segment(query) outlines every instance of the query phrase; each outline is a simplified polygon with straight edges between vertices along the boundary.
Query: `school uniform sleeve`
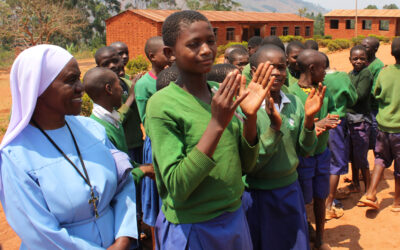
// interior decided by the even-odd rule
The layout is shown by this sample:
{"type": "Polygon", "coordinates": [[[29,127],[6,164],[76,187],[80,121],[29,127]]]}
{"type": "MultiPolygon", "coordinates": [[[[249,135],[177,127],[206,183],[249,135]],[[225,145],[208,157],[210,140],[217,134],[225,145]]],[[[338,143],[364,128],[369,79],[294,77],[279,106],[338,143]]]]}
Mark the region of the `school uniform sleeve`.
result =
{"type": "Polygon", "coordinates": [[[239,147],[241,166],[242,166],[242,170],[246,173],[253,171],[256,165],[257,160],[259,153],[259,141],[257,138],[257,143],[253,146],[249,144],[242,134],[240,137],[240,143],[239,147]]]}
{"type": "Polygon", "coordinates": [[[140,180],[145,176],[144,172],[138,167],[140,166],[135,166],[133,170],[131,172],[133,178],[136,185],[139,184],[140,180]]]}
{"type": "Polygon", "coordinates": [[[346,94],[347,92],[347,106],[349,107],[353,106],[356,102],[358,97],[357,92],[350,79],[348,79],[349,81],[348,85],[347,83],[348,88],[346,94]]]}
{"type": "Polygon", "coordinates": [[[27,246],[33,249],[43,249],[44,246],[49,249],[105,249],[92,242],[70,235],[66,229],[61,227],[57,219],[49,210],[39,185],[12,160],[5,154],[1,154],[1,173],[3,185],[0,195],[7,220],[10,225],[27,246]]]}
{"type": "MultiPolygon", "coordinates": [[[[305,127],[304,126],[305,113],[304,108],[302,105],[299,105],[298,111],[300,114],[301,119],[300,126],[300,131],[298,141],[298,150],[297,150],[299,155],[305,157],[313,154],[316,148],[318,140],[316,135],[315,126],[314,124],[314,129],[310,130],[309,130],[305,127]]],[[[295,96],[295,100],[300,104],[302,102],[296,97],[295,96]]]]}
{"type": "Polygon", "coordinates": [[[129,117],[129,114],[133,112],[129,106],[125,104],[123,104],[118,110],[118,112],[120,116],[120,122],[123,123],[125,122],[127,117],[129,117]]]}
{"type": "Polygon", "coordinates": [[[361,75],[360,76],[359,83],[356,88],[356,90],[359,102],[362,100],[368,99],[373,80],[373,76],[372,75],[368,69],[365,69],[364,72],[360,72],[361,75]]]}
{"type": "Polygon", "coordinates": [[[325,94],[328,98],[328,113],[331,114],[339,115],[339,113],[336,107],[336,105],[332,95],[331,94],[327,89],[325,94]]]}
{"type": "Polygon", "coordinates": [[[152,147],[154,154],[154,160],[159,169],[160,176],[168,192],[173,199],[179,201],[185,201],[216,165],[216,162],[200,151],[195,147],[188,153],[185,152],[184,135],[180,130],[177,123],[169,119],[147,116],[146,121],[146,130],[148,132],[152,142],[152,147]]]}

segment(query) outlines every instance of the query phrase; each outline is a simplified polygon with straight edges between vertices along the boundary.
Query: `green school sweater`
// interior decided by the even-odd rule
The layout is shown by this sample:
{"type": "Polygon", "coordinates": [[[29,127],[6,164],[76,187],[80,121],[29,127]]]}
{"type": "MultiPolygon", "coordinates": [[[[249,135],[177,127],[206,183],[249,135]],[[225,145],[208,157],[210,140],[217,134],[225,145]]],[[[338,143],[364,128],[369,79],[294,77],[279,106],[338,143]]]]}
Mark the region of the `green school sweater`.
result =
{"type": "Polygon", "coordinates": [[[399,96],[400,92],[400,64],[394,64],[396,65],[391,65],[383,69],[379,75],[376,85],[374,94],[376,99],[378,103],[378,113],[376,118],[377,120],[379,129],[385,132],[392,133],[400,133],[400,100],[399,96]]]}
{"type": "MultiPolygon", "coordinates": [[[[94,114],[91,114],[90,118],[91,118],[99,123],[105,128],[106,132],[108,138],[117,149],[124,152],[128,154],[128,148],[126,142],[124,130],[121,123],[119,123],[119,128],[116,127],[112,124],[95,116],[94,114]]],[[[138,184],[143,177],[144,177],[144,173],[138,167],[140,166],[136,162],[132,161],[131,162],[134,168],[131,172],[133,177],[136,184],[138,184]]]]}
{"type": "Polygon", "coordinates": [[[303,156],[311,154],[317,144],[317,139],[315,130],[310,131],[304,128],[304,108],[300,99],[293,95],[287,94],[290,103],[285,104],[280,114],[282,119],[282,123],[280,131],[276,131],[270,127],[271,122],[264,108],[260,109],[257,114],[257,121],[258,133],[260,136],[260,150],[255,171],[244,176],[243,180],[247,188],[269,190],[284,187],[289,185],[296,181],[298,176],[296,169],[299,162],[297,153],[303,156]]]}
{"type": "MultiPolygon", "coordinates": [[[[324,96],[323,104],[320,110],[316,115],[315,118],[317,118],[321,120],[327,116],[329,114],[337,114],[337,113],[335,105],[333,98],[328,89],[327,89],[325,93],[325,98],[324,96]]],[[[314,153],[310,154],[311,156],[322,153],[326,150],[328,142],[329,136],[329,131],[326,131],[319,135],[317,145],[314,151],[314,153]]],[[[308,94],[303,91],[298,84],[299,83],[296,83],[289,86],[289,90],[291,94],[296,95],[301,101],[304,107],[305,102],[308,97],[308,94]]]]}
{"type": "MultiPolygon", "coordinates": [[[[125,132],[128,149],[137,148],[143,146],[143,136],[140,125],[141,123],[136,101],[129,107],[123,104],[118,111],[120,115],[122,124],[125,132]]],[[[122,102],[125,103],[129,95],[129,90],[132,84],[132,82],[124,78],[120,78],[124,83],[123,89],[124,89],[122,97],[122,102]]]]}
{"type": "Polygon", "coordinates": [[[355,87],[358,97],[356,102],[353,106],[348,108],[348,113],[369,115],[371,111],[371,95],[370,95],[373,82],[373,76],[367,67],[362,70],[358,72],[353,71],[349,72],[349,76],[354,87],[355,87]]]}
{"type": "Polygon", "coordinates": [[[135,96],[138,109],[141,121],[144,123],[146,107],[148,99],[156,92],[156,79],[152,77],[149,73],[146,73],[145,75],[138,80],[134,88],[135,90],[135,96]]]}
{"type": "Polygon", "coordinates": [[[334,71],[335,72],[327,73],[324,80],[324,84],[332,95],[334,101],[337,109],[337,114],[342,118],[346,116],[347,108],[353,106],[357,100],[357,93],[347,73],[344,72],[334,71]]]}
{"type": "Polygon", "coordinates": [[[258,155],[259,145],[250,146],[242,135],[243,131],[242,123],[234,116],[228,127],[224,131],[212,158],[199,151],[196,146],[203,134],[211,118],[211,105],[203,102],[187,92],[171,81],[169,86],[155,93],[148,102],[146,112],[146,121],[145,125],[146,131],[152,142],[153,162],[156,175],[157,188],[163,204],[162,209],[167,220],[173,223],[192,223],[203,222],[214,218],[226,212],[236,211],[241,205],[241,198],[244,188],[242,177],[243,172],[248,173],[254,169],[258,155]]]}
{"type": "Polygon", "coordinates": [[[295,83],[297,84],[297,83],[299,79],[292,75],[289,69],[289,68],[288,66],[286,70],[287,72],[287,76],[285,85],[289,87],[291,85],[295,83]]]}
{"type": "Polygon", "coordinates": [[[378,104],[374,97],[374,91],[376,84],[377,79],[380,72],[384,66],[384,64],[380,59],[376,58],[374,61],[369,64],[368,68],[373,76],[373,84],[371,90],[371,110],[378,110],[378,104]]]}

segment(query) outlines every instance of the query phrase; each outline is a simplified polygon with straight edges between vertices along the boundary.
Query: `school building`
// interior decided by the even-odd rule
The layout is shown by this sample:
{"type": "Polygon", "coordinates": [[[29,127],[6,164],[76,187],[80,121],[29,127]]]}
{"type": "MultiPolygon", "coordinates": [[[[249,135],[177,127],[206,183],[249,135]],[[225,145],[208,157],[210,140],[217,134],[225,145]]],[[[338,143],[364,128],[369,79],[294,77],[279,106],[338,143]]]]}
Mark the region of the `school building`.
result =
{"type": "MultiPolygon", "coordinates": [[[[253,36],[257,35],[262,37],[270,35],[282,36],[283,35],[296,35],[306,37],[312,37],[313,33],[313,20],[293,14],[252,12],[226,11],[199,11],[208,18],[212,25],[217,39],[217,45],[221,45],[234,41],[238,42],[242,41],[246,41],[253,36]]],[[[117,41],[121,41],[127,44],[129,49],[131,58],[144,53],[144,46],[147,39],[153,36],[161,36],[161,28],[164,20],[170,15],[178,10],[144,10],[134,9],[125,11],[106,20],[106,39],[107,45],[117,41]]]]}
{"type": "MultiPolygon", "coordinates": [[[[400,36],[400,10],[396,9],[363,9],[357,11],[357,35],[362,35],[367,36],[372,34],[390,37],[400,36]]],[[[356,10],[333,10],[325,15],[325,35],[331,35],[333,39],[340,38],[351,38],[356,35],[355,22],[356,10]]]]}

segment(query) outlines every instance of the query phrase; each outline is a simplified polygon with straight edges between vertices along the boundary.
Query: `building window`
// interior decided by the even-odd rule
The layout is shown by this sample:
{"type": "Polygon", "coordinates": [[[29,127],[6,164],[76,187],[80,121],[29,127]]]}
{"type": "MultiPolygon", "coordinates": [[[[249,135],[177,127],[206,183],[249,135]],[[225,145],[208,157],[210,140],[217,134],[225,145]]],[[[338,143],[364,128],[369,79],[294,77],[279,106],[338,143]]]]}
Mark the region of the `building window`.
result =
{"type": "Polygon", "coordinates": [[[260,33],[260,28],[254,28],[254,36],[260,36],[261,32],[260,33]]]}
{"type": "Polygon", "coordinates": [[[300,27],[296,26],[295,29],[295,36],[300,36],[300,27]]]}
{"type": "Polygon", "coordinates": [[[218,35],[217,37],[218,32],[218,28],[213,28],[213,31],[216,41],[217,39],[218,35]]]}
{"type": "Polygon", "coordinates": [[[289,27],[283,27],[283,36],[285,36],[289,35],[289,27]]]}
{"type": "Polygon", "coordinates": [[[371,30],[372,25],[372,21],[370,20],[362,20],[362,29],[365,30],[371,30]]]}
{"type": "Polygon", "coordinates": [[[330,20],[330,29],[338,29],[339,27],[339,20],[330,20]]]}
{"type": "Polygon", "coordinates": [[[277,28],[275,27],[271,27],[271,30],[270,35],[272,36],[276,36],[276,32],[277,28]]]}
{"type": "Polygon", "coordinates": [[[389,20],[380,20],[379,26],[379,30],[385,31],[389,31],[389,22],[390,24],[389,20]]]}
{"type": "Polygon", "coordinates": [[[234,28],[227,28],[226,31],[226,40],[228,41],[232,41],[234,40],[235,30],[234,28]]]}
{"type": "Polygon", "coordinates": [[[306,26],[305,32],[305,36],[308,36],[306,37],[311,36],[311,30],[310,26],[306,26]]]}
{"type": "Polygon", "coordinates": [[[354,29],[355,27],[355,20],[353,19],[348,19],[350,20],[346,20],[346,29],[354,29]]]}

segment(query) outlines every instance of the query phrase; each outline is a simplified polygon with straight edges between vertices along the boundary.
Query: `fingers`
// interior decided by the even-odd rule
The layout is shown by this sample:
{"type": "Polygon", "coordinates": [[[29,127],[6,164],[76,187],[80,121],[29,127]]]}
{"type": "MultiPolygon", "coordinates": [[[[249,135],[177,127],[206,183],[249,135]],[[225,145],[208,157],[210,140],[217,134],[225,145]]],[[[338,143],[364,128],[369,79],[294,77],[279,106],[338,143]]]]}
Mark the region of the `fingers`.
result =
{"type": "Polygon", "coordinates": [[[275,81],[276,77],[274,76],[272,77],[271,77],[269,82],[266,88],[266,90],[269,97],[270,94],[270,90],[272,86],[274,81],[275,81]]]}
{"type": "Polygon", "coordinates": [[[273,66],[268,62],[267,61],[264,65],[264,67],[261,75],[260,76],[261,83],[260,83],[263,87],[264,89],[267,85],[267,83],[271,83],[272,82],[267,80],[269,79],[273,69],[273,66]]]}
{"type": "Polygon", "coordinates": [[[241,81],[240,85],[239,94],[240,95],[245,92],[246,86],[247,81],[246,80],[245,76],[242,75],[241,77],[241,81]]]}
{"type": "Polygon", "coordinates": [[[229,73],[220,86],[218,92],[215,94],[224,95],[227,88],[231,85],[235,78],[238,72],[239,71],[235,70],[234,71],[229,73]]]}
{"type": "Polygon", "coordinates": [[[258,66],[256,71],[254,75],[253,76],[252,81],[254,82],[258,82],[258,80],[260,76],[262,70],[264,66],[264,63],[260,63],[258,66]]]}
{"type": "Polygon", "coordinates": [[[229,91],[227,91],[227,96],[228,100],[232,100],[235,95],[236,97],[238,89],[239,88],[241,83],[242,77],[240,74],[237,74],[230,86],[227,86],[227,90],[229,87],[229,91]]]}
{"type": "Polygon", "coordinates": [[[249,92],[245,90],[244,92],[239,95],[241,96],[238,96],[233,105],[233,108],[236,109],[241,102],[248,96],[249,92]]]}

